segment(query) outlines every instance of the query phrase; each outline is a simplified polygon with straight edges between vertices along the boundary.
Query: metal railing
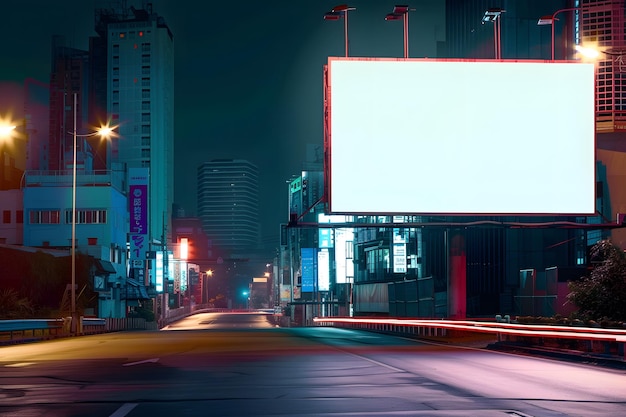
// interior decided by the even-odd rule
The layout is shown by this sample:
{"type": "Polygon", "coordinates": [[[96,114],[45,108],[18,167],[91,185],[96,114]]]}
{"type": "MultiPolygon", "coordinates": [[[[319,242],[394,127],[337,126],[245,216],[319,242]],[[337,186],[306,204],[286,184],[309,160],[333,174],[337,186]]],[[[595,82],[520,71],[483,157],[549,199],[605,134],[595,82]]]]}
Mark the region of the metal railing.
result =
{"type": "Polygon", "coordinates": [[[63,337],[86,335],[110,332],[130,330],[158,330],[157,322],[149,322],[142,318],[80,318],[76,332],[72,333],[70,327],[70,317],[57,319],[32,319],[10,320],[0,320],[0,344],[24,343],[31,341],[37,341],[63,337]]]}
{"type": "Polygon", "coordinates": [[[433,320],[371,318],[324,317],[312,320],[318,325],[348,328],[419,337],[447,339],[464,338],[473,334],[488,334],[493,336],[494,341],[502,345],[534,347],[573,352],[580,354],[593,354],[603,356],[607,358],[626,361],[626,330],[593,327],[546,325],[525,325],[504,322],[433,320]]]}

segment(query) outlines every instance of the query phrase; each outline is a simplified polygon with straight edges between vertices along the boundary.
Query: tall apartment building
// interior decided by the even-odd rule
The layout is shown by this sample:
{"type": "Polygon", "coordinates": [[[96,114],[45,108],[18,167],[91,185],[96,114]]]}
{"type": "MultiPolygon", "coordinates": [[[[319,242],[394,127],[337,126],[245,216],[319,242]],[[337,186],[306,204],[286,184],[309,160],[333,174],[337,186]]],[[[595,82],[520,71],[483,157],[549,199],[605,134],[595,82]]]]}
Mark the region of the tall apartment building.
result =
{"type": "Polygon", "coordinates": [[[205,232],[212,242],[212,246],[219,250],[225,250],[233,254],[239,254],[255,249],[259,242],[259,207],[258,168],[250,162],[245,160],[216,159],[199,165],[197,176],[198,198],[197,202],[198,216],[201,220],[205,232]]]}
{"type": "MultiPolygon", "coordinates": [[[[595,102],[596,122],[596,158],[598,162],[598,197],[604,196],[603,205],[596,207],[608,219],[616,219],[617,215],[626,212],[626,196],[624,180],[626,172],[626,65],[624,61],[626,57],[626,3],[622,0],[577,0],[574,5],[580,8],[577,27],[582,46],[589,46],[600,52],[595,59],[596,67],[596,98],[595,102]]],[[[622,227],[610,231],[610,240],[622,248],[626,247],[626,232],[622,227]]]]}
{"type": "MultiPolygon", "coordinates": [[[[96,107],[106,103],[106,114],[117,127],[120,138],[111,142],[110,146],[105,149],[95,147],[98,160],[104,159],[124,164],[128,170],[144,168],[148,174],[147,241],[151,243],[163,240],[165,230],[170,230],[167,223],[171,217],[174,192],[173,188],[174,150],[174,48],[173,35],[163,18],[153,11],[151,3],[145,3],[142,9],[125,6],[124,2],[110,2],[109,6],[96,10],[96,30],[101,39],[91,39],[92,56],[101,61],[106,55],[106,74],[97,73],[91,82],[95,91],[91,98],[96,107]],[[105,101],[100,95],[104,90],[107,95],[105,101]]],[[[141,250],[150,250],[153,248],[145,247],[141,250]]]]}
{"type": "MultiPolygon", "coordinates": [[[[52,56],[50,82],[50,98],[49,139],[39,169],[54,171],[71,169],[73,146],[73,138],[70,132],[74,131],[74,118],[76,114],[76,130],[79,134],[85,131],[83,127],[87,125],[87,88],[89,52],[65,46],[65,39],[56,35],[52,41],[52,56]],[[76,104],[74,101],[74,95],[76,95],[76,104]]],[[[77,140],[77,160],[80,165],[88,168],[90,164],[85,164],[86,156],[89,150],[85,139],[79,136],[77,140]]]]}
{"type": "Polygon", "coordinates": [[[577,6],[583,9],[579,19],[580,35],[583,45],[595,46],[600,52],[596,60],[597,64],[596,81],[596,120],[598,133],[626,132],[626,83],[624,75],[626,71],[626,34],[625,30],[626,26],[626,6],[624,0],[583,0],[575,2],[577,6]]]}
{"type": "MultiPolygon", "coordinates": [[[[102,273],[104,280],[101,285],[93,285],[99,293],[98,313],[116,317],[123,315],[140,300],[150,299],[143,286],[148,280],[144,277],[146,252],[160,248],[170,215],[173,198],[173,37],[164,20],[153,12],[149,3],[143,9],[127,8],[125,1],[110,1],[108,6],[96,9],[96,37],[91,38],[88,52],[64,46],[59,38],[54,38],[50,84],[49,134],[37,151],[29,150],[29,169],[23,177],[24,220],[23,241],[25,246],[45,247],[65,249],[70,247],[72,216],[71,194],[73,178],[76,184],[76,250],[100,261],[99,265],[108,265],[102,273]],[[135,190],[142,190],[141,245],[131,246],[132,271],[128,277],[127,243],[129,232],[133,244],[133,231],[128,201],[135,190]],[[87,137],[91,127],[108,121],[117,126],[118,139],[103,142],[98,136],[87,137]],[[72,178],[73,158],[73,136],[71,132],[77,132],[76,163],[76,177],[72,178]],[[142,184],[134,183],[133,176],[142,178],[142,184]]],[[[26,120],[28,134],[38,129],[33,120],[26,120]]]]}

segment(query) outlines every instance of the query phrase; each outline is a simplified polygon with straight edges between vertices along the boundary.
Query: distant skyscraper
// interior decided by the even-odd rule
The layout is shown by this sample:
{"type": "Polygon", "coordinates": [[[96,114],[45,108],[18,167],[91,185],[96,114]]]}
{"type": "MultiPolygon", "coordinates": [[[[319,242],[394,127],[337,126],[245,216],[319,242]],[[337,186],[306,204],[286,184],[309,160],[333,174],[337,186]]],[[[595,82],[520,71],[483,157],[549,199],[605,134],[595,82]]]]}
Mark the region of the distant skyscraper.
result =
{"type": "Polygon", "coordinates": [[[245,160],[229,160],[221,159],[203,163],[198,169],[198,216],[202,221],[204,230],[211,241],[214,248],[226,250],[236,254],[255,249],[259,241],[259,211],[258,170],[256,166],[245,160]]]}

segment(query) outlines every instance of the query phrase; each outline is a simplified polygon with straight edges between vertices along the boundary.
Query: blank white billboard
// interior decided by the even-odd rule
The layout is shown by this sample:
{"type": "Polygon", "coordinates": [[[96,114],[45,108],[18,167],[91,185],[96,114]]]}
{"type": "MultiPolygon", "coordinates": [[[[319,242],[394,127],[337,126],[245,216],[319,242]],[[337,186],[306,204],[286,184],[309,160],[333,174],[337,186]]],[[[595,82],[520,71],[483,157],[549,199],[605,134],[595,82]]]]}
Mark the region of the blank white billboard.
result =
{"type": "Polygon", "coordinates": [[[330,58],[328,66],[329,102],[329,163],[327,167],[329,207],[331,213],[356,214],[392,213],[469,215],[544,214],[595,214],[594,64],[573,62],[419,60],[330,58]]]}

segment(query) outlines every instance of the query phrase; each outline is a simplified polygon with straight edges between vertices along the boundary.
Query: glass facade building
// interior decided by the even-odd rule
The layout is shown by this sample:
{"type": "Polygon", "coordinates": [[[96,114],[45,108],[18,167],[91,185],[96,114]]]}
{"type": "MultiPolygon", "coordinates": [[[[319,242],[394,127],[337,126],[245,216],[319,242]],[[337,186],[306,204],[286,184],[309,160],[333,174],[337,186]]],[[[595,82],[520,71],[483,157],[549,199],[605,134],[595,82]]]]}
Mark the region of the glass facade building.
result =
{"type": "Polygon", "coordinates": [[[259,243],[259,179],[258,168],[250,162],[245,160],[220,159],[203,163],[198,168],[197,174],[198,198],[197,202],[198,216],[202,221],[203,228],[211,241],[214,248],[227,251],[232,254],[238,254],[256,249],[259,243]]]}

